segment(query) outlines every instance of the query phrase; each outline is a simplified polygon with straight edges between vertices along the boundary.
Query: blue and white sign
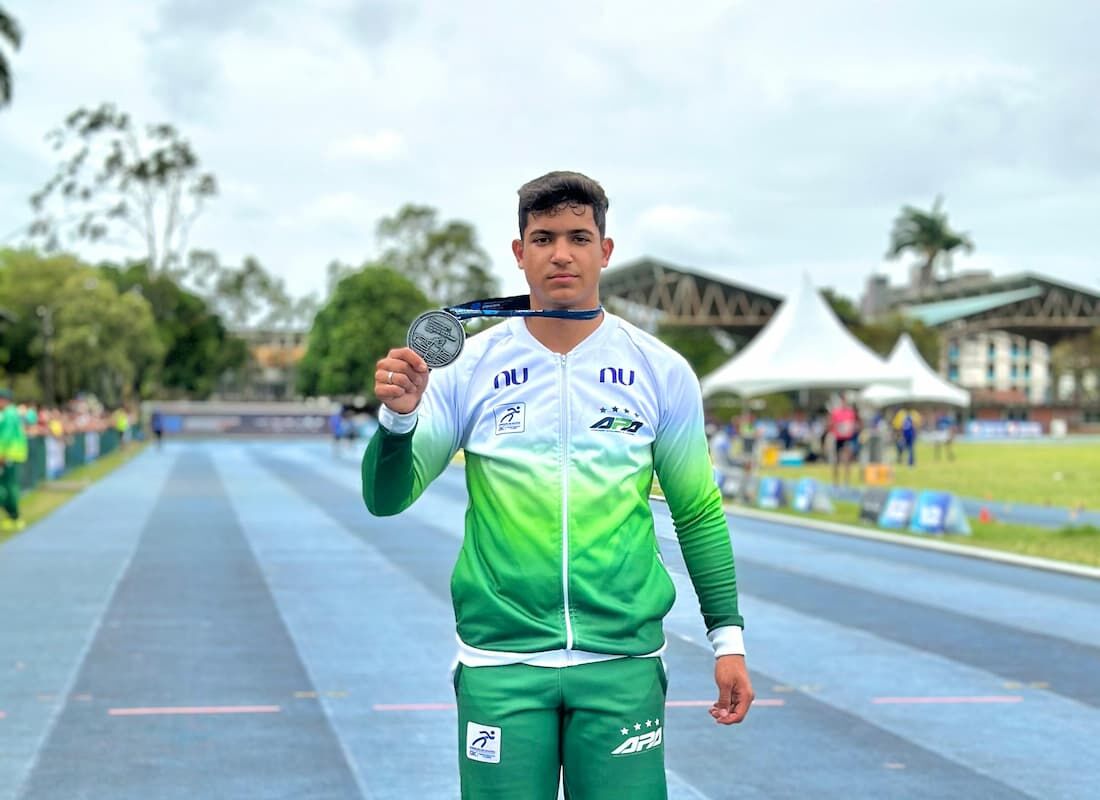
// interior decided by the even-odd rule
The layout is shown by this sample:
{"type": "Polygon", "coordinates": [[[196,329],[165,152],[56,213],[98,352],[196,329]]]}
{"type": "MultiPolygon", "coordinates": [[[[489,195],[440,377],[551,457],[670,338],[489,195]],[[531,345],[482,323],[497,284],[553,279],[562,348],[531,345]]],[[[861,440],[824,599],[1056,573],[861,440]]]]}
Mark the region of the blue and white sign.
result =
{"type": "Polygon", "coordinates": [[[970,529],[964,510],[956,497],[950,493],[934,491],[922,491],[919,496],[909,527],[910,531],[915,533],[936,534],[954,533],[959,534],[970,534],[970,529]]]}
{"type": "Polygon", "coordinates": [[[782,481],[778,478],[774,477],[765,477],[760,480],[757,497],[757,504],[759,508],[776,509],[784,505],[784,489],[782,481]]]}
{"type": "Polygon", "coordinates": [[[1042,425],[1036,421],[990,420],[971,420],[966,427],[966,433],[968,437],[978,439],[1003,439],[1038,438],[1043,435],[1042,425]]]}
{"type": "Polygon", "coordinates": [[[46,470],[47,477],[51,479],[56,479],[65,471],[66,465],[66,453],[64,440],[49,435],[45,440],[46,470]]]}
{"type": "Polygon", "coordinates": [[[810,478],[803,478],[796,485],[792,506],[796,510],[804,513],[812,511],[827,513],[831,513],[835,511],[833,504],[825,488],[817,480],[810,478]]]}
{"type": "Polygon", "coordinates": [[[95,431],[84,432],[84,451],[85,463],[89,463],[97,459],[100,454],[100,434],[95,431]]]}
{"type": "Polygon", "coordinates": [[[878,526],[891,529],[904,529],[909,525],[914,509],[916,501],[915,493],[911,489],[897,488],[891,490],[878,520],[878,526]]]}
{"type": "Polygon", "coordinates": [[[818,491],[818,482],[811,478],[802,478],[796,485],[792,506],[796,510],[802,512],[808,512],[813,509],[815,496],[818,491]]]}

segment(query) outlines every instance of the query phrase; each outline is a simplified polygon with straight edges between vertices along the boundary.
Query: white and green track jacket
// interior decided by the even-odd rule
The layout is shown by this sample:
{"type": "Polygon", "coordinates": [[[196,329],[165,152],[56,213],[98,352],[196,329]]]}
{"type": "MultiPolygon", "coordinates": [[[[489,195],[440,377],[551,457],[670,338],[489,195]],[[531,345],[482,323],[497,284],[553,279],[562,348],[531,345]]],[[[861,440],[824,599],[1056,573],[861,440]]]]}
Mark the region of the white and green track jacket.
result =
{"type": "Polygon", "coordinates": [[[469,649],[503,654],[568,653],[637,656],[658,653],[664,646],[662,620],[673,604],[675,589],[659,552],[649,498],[655,472],[665,496],[715,653],[743,652],[732,548],[706,441],[698,381],[685,360],[654,337],[606,312],[599,328],[565,356],[549,351],[529,333],[523,319],[513,318],[471,338],[455,364],[433,372],[418,411],[406,416],[382,410],[381,426],[369,445],[363,460],[363,496],[373,515],[394,515],[411,505],[462,448],[469,499],[465,520],[465,537],[450,581],[459,641],[469,649]]]}

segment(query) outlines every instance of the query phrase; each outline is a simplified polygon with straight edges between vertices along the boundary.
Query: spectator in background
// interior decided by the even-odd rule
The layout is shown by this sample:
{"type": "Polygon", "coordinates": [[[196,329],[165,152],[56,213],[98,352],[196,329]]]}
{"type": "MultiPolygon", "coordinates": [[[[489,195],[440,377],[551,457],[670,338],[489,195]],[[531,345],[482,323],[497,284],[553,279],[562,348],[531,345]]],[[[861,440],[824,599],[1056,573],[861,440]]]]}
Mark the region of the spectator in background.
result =
{"type": "Polygon", "coordinates": [[[784,451],[789,451],[793,445],[793,437],[791,428],[792,424],[791,419],[785,418],[778,423],[778,434],[781,445],[784,451]]]}
{"type": "Polygon", "coordinates": [[[921,416],[917,411],[907,408],[900,408],[893,418],[893,427],[895,431],[898,464],[902,464],[903,456],[907,456],[907,462],[910,467],[915,466],[915,446],[917,435],[921,422],[921,416]]]}
{"type": "Polygon", "coordinates": [[[20,465],[27,460],[28,445],[22,416],[13,402],[12,391],[3,387],[0,391],[0,503],[7,515],[0,523],[0,529],[7,531],[16,531],[25,528],[25,521],[21,518],[19,506],[20,478],[20,465]]]}
{"type": "Polygon", "coordinates": [[[119,436],[119,448],[124,450],[129,440],[129,428],[130,430],[129,418],[125,408],[121,407],[114,413],[114,426],[119,436]]]}
{"type": "Polygon", "coordinates": [[[935,461],[941,458],[941,448],[949,461],[954,461],[953,444],[955,436],[956,426],[954,416],[945,410],[938,415],[935,424],[935,429],[933,439],[933,453],[935,461]]]}
{"type": "Polygon", "coordinates": [[[150,423],[152,432],[158,449],[162,448],[163,441],[164,425],[162,413],[158,410],[154,410],[151,417],[150,423]]]}
{"type": "Polygon", "coordinates": [[[844,485],[850,485],[851,464],[854,459],[857,438],[859,434],[858,415],[843,393],[836,397],[833,408],[829,411],[828,424],[828,433],[833,439],[835,450],[832,472],[834,486],[838,486],[842,467],[844,485]]]}
{"type": "Polygon", "coordinates": [[[741,441],[742,455],[750,464],[754,458],[754,451],[756,439],[756,426],[753,414],[746,410],[742,415],[738,427],[738,434],[741,441]]]}

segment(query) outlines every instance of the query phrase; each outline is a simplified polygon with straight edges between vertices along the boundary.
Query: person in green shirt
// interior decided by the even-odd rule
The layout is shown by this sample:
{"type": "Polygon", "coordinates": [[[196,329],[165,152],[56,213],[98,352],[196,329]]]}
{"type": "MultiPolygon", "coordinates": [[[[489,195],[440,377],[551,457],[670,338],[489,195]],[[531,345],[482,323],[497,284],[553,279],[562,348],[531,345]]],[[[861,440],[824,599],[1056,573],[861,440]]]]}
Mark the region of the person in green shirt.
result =
{"type": "Polygon", "coordinates": [[[13,394],[8,388],[0,389],[0,504],[7,513],[8,517],[0,521],[0,528],[6,531],[21,530],[26,523],[21,519],[19,509],[19,497],[20,481],[19,466],[27,460],[28,445],[21,416],[13,401],[13,394]]]}

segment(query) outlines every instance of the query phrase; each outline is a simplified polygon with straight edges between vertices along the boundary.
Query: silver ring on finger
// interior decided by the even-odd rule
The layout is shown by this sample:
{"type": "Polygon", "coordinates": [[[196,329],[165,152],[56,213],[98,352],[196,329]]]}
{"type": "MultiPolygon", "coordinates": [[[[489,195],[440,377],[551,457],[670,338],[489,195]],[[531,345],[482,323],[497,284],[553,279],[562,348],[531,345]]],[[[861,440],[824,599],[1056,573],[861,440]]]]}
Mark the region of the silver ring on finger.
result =
{"type": "Polygon", "coordinates": [[[393,378],[394,373],[392,370],[388,372],[387,379],[386,383],[392,384],[393,382],[392,378],[393,378]]]}

